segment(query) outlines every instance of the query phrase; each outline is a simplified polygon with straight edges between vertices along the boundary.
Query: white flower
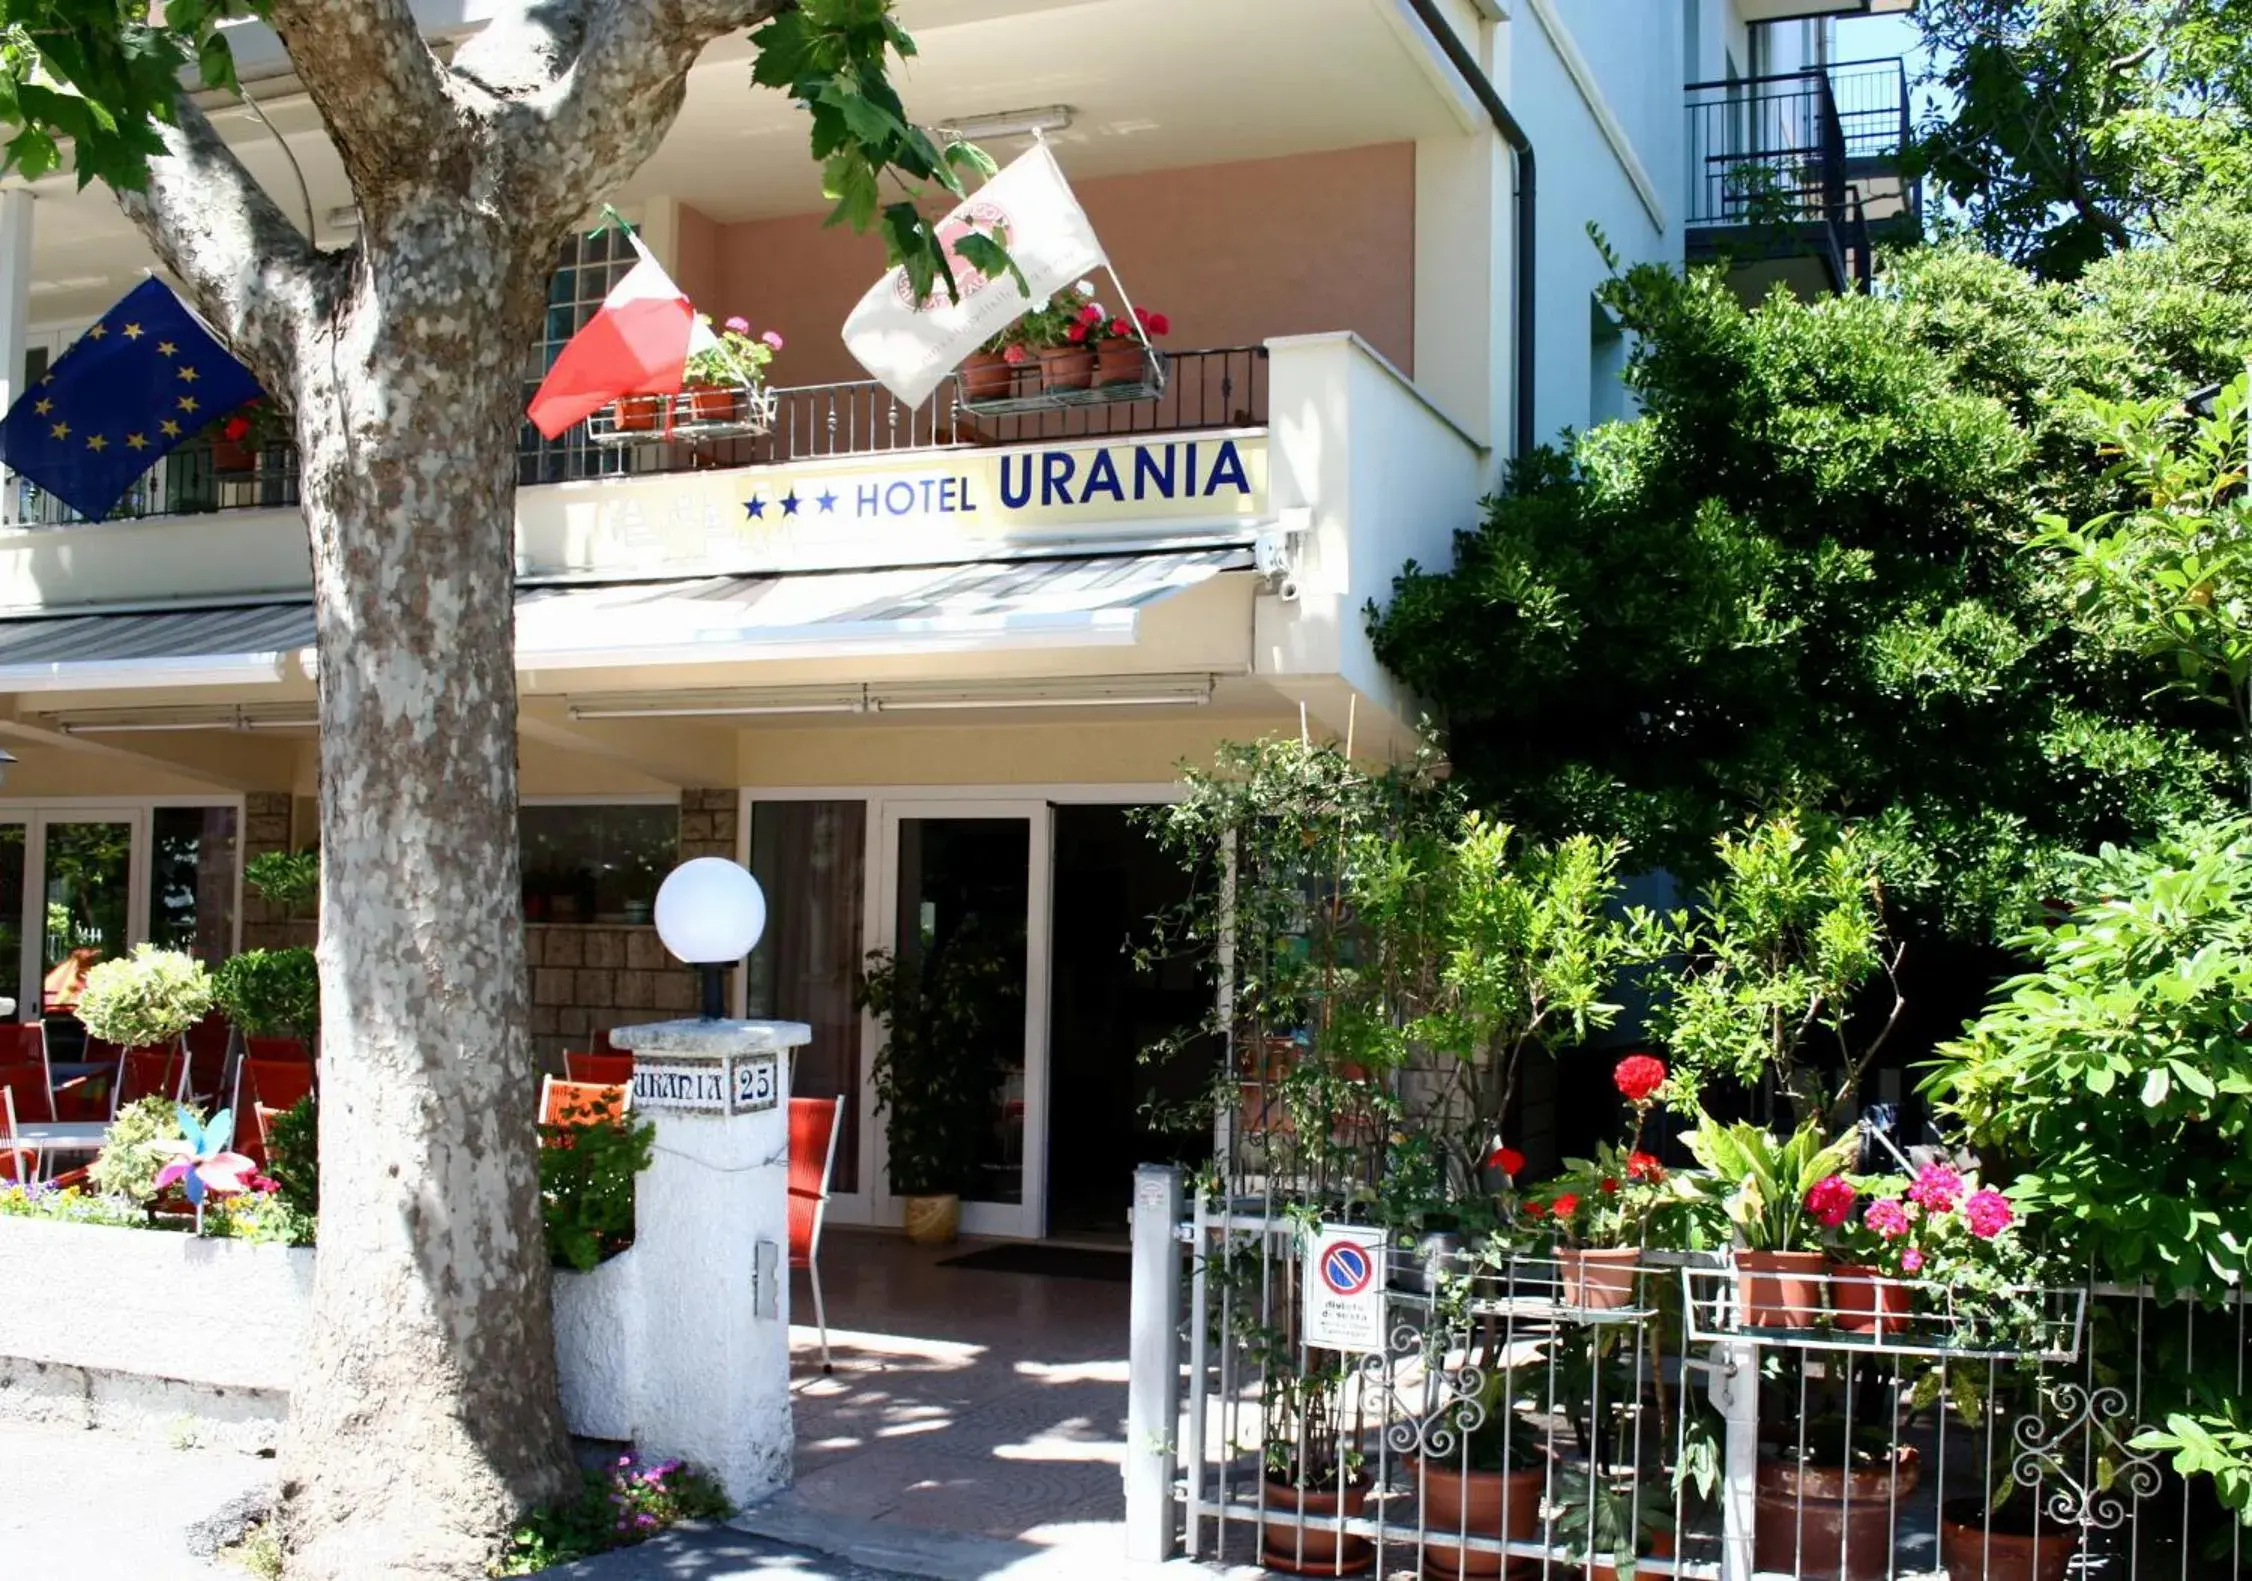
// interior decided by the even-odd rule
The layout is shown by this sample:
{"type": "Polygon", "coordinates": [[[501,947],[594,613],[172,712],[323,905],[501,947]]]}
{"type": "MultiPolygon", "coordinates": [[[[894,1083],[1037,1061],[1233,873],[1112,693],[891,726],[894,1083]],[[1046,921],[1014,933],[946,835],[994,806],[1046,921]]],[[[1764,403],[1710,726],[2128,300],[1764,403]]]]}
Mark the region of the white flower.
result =
{"type": "Polygon", "coordinates": [[[1092,296],[1095,289],[1090,279],[1081,279],[1076,286],[1077,292],[1084,296],[1092,296]]]}

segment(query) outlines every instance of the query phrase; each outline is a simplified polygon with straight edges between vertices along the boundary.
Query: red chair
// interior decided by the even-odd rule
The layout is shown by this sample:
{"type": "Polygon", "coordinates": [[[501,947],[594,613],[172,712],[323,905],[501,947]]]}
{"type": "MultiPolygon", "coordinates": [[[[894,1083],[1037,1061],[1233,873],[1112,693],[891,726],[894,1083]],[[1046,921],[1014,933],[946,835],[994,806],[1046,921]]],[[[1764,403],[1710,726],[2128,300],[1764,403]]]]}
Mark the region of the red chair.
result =
{"type": "Polygon", "coordinates": [[[630,1110],[630,1088],[625,1085],[562,1080],[543,1075],[539,1106],[540,1125],[578,1127],[622,1119],[630,1110]]]}
{"type": "Polygon", "coordinates": [[[53,1119],[64,1122],[102,1121],[111,1117],[114,1111],[114,1097],[124,1051],[120,1045],[87,1033],[84,1037],[79,1062],[100,1068],[53,1085],[53,1119]]]}
{"type": "Polygon", "coordinates": [[[235,1101],[232,1107],[238,1118],[249,1108],[262,1105],[280,1112],[288,1111],[313,1092],[313,1068],[309,1062],[291,1059],[263,1060],[246,1055],[240,1063],[235,1101]]]}
{"type": "Polygon", "coordinates": [[[567,1081],[611,1085],[631,1085],[634,1062],[633,1055],[598,1052],[566,1051],[563,1056],[567,1081]]]}
{"type": "Polygon", "coordinates": [[[234,1149],[253,1160],[258,1172],[262,1174],[267,1170],[270,1158],[271,1131],[275,1122],[288,1111],[253,1103],[250,1123],[246,1126],[238,1120],[235,1131],[234,1149]]]}
{"type": "Polygon", "coordinates": [[[791,1099],[789,1119],[788,1238],[790,1269],[808,1272],[821,1348],[823,1372],[833,1372],[827,1333],[824,1300],[818,1272],[818,1249],[840,1123],[842,1097],[791,1099]]]}
{"type": "MultiPolygon", "coordinates": [[[[19,1140],[12,1090],[0,1086],[0,1185],[31,1183],[39,1157],[36,1148],[19,1140]]],[[[88,1169],[81,1167],[50,1179],[44,1184],[55,1189],[65,1189],[82,1185],[87,1179],[88,1169]]]]}
{"type": "Polygon", "coordinates": [[[313,1063],[313,1056],[305,1043],[296,1038],[276,1037],[253,1037],[245,1039],[245,1058],[268,1062],[293,1061],[309,1065],[313,1063]]]}
{"type": "MultiPolygon", "coordinates": [[[[44,1046],[43,1029],[37,1023],[0,1025],[0,1088],[12,1093],[14,1113],[26,1124],[53,1122],[56,1118],[54,1096],[44,1046]]],[[[76,1080],[64,1086],[76,1087],[76,1080]]]]}
{"type": "Polygon", "coordinates": [[[130,1049],[123,1053],[109,1117],[114,1120],[123,1107],[147,1097],[168,1097],[177,1102],[186,1096],[189,1061],[184,1049],[176,1042],[170,1046],[155,1046],[130,1049]]]}
{"type": "Polygon", "coordinates": [[[226,1067],[232,1044],[232,1027],[221,1012],[213,1011],[188,1030],[185,1036],[188,1058],[184,1079],[184,1094],[201,1099],[214,1099],[225,1090],[226,1067]]]}

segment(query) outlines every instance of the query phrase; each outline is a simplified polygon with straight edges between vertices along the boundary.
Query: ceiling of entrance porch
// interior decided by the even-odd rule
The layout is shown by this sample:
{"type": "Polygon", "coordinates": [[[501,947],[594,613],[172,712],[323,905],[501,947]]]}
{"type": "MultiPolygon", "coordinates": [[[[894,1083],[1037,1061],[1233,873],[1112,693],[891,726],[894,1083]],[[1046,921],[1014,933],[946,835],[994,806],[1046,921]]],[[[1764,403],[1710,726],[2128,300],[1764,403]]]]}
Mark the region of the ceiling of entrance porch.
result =
{"type": "MultiPolygon", "coordinates": [[[[929,124],[1057,104],[1071,107],[1071,126],[1048,137],[1067,173],[1077,179],[1320,151],[1460,132],[1461,102],[1394,0],[905,0],[900,10],[920,49],[898,78],[910,114],[929,124]]],[[[825,207],[803,117],[779,92],[751,87],[747,38],[715,43],[693,71],[681,116],[658,153],[614,200],[627,208],[668,197],[724,222],[817,211],[825,207]]],[[[67,171],[37,183],[32,322],[83,324],[155,264],[154,258],[99,185],[81,192],[67,171]]],[[[246,108],[213,107],[213,119],[255,177],[301,227],[309,218],[323,246],[349,241],[351,192],[309,100],[287,78],[253,87],[288,152],[246,108]]],[[[987,150],[1004,162],[1029,145],[1022,135],[986,139],[987,150]]]]}

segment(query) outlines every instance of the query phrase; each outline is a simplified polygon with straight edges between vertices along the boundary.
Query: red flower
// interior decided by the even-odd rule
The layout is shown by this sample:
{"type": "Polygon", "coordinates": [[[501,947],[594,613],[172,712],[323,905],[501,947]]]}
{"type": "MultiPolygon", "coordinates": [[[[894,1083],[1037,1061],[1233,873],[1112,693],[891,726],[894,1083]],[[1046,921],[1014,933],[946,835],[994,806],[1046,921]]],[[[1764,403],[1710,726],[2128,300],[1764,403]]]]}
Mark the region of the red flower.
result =
{"type": "Polygon", "coordinates": [[[1150,313],[1144,322],[1150,335],[1161,337],[1169,334],[1170,328],[1169,318],[1163,313],[1150,313]]]}
{"type": "Polygon", "coordinates": [[[1546,1206],[1537,1199],[1527,1199],[1523,1205],[1523,1212],[1527,1218],[1539,1218],[1547,1211],[1546,1206]]]}
{"type": "Polygon", "coordinates": [[[1554,1198],[1549,1208],[1557,1218],[1568,1218],[1575,1213],[1579,1203],[1578,1195],[1571,1193],[1565,1193],[1554,1198]]]}
{"type": "Polygon", "coordinates": [[[1078,320],[1080,324],[1090,326],[1098,324],[1103,320],[1104,312],[1100,305],[1095,303],[1089,303],[1082,308],[1078,320]]]}
{"type": "Polygon", "coordinates": [[[247,418],[237,415],[228,419],[222,430],[223,435],[228,441],[239,442],[247,438],[251,430],[251,425],[247,418]]]}
{"type": "Polygon", "coordinates": [[[1030,353],[1023,345],[1013,344],[1006,348],[1003,354],[1004,361],[1010,365],[1020,365],[1030,360],[1030,353]]]}
{"type": "Polygon", "coordinates": [[[1125,339],[1134,336],[1134,327],[1126,318],[1120,317],[1111,320],[1108,330],[1108,334],[1115,338],[1125,339]]]}
{"type": "Polygon", "coordinates": [[[1662,1061],[1646,1054],[1632,1054],[1621,1060],[1614,1070],[1614,1083],[1623,1096],[1631,1103],[1640,1104],[1648,1101],[1666,1081],[1667,1071],[1662,1061]]]}
{"type": "Polygon", "coordinates": [[[1067,339],[1074,343],[1083,343],[1089,336],[1089,326],[1084,322],[1072,324],[1066,331],[1067,339]]]}
{"type": "Polygon", "coordinates": [[[1498,1142],[1486,1160],[1487,1167],[1499,1169],[1504,1175],[1512,1178],[1522,1172],[1526,1164],[1525,1154],[1498,1142]]]}
{"type": "Polygon", "coordinates": [[[1806,1193],[1805,1204],[1808,1212],[1826,1228],[1836,1228],[1842,1225],[1850,1215],[1857,1196],[1854,1187],[1841,1176],[1833,1174],[1818,1181],[1806,1193]]]}
{"type": "Polygon", "coordinates": [[[1664,1179],[1665,1171],[1657,1156],[1641,1151],[1631,1152],[1626,1161],[1627,1174],[1631,1179],[1655,1182],[1664,1179]]]}
{"type": "Polygon", "coordinates": [[[1605,1178],[1600,1183],[1600,1191],[1605,1194],[1616,1194],[1620,1188],[1620,1182],[1615,1178],[1605,1178]]]}

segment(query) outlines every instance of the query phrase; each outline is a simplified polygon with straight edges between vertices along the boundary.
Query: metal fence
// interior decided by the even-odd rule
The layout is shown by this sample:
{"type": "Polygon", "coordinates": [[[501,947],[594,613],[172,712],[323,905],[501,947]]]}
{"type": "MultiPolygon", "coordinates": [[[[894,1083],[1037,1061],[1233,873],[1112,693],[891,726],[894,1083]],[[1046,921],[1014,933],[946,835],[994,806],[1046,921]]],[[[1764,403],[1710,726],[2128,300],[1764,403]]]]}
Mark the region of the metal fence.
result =
{"type": "MultiPolygon", "coordinates": [[[[1262,345],[1167,353],[1167,385],[1155,399],[1086,403],[996,417],[977,414],[960,405],[952,379],[919,406],[906,406],[873,380],[774,389],[775,419],[765,434],[691,440],[654,434],[644,441],[604,446],[590,442],[583,425],[550,442],[528,429],[518,457],[519,484],[527,485],[878,455],[896,451],[988,446],[1263,425],[1268,413],[1268,353],[1262,345]]],[[[133,517],[297,505],[298,463],[294,445],[267,445],[250,471],[218,469],[213,446],[204,442],[175,451],[142,477],[111,515],[133,517]]],[[[24,478],[0,473],[0,523],[53,526],[84,518],[24,478]]]]}
{"type": "Polygon", "coordinates": [[[1390,1253],[1379,1348],[1348,1354],[1305,1342],[1306,1210],[1270,1193],[1182,1202],[1152,1168],[1137,1189],[1134,1366],[1128,1469],[1130,1552],[1147,1559],[1171,1550],[1293,1574],[1542,1578],[1644,1574],[1740,1581],[1777,1576],[1863,1581],[2058,1581],[2067,1575],[2182,1581],[2244,1573],[2244,1531],[2205,1478],[2184,1479],[2166,1449],[2136,1443],[2179,1413],[2229,1414],[2241,1400],[2249,1345],[2243,1304],[2206,1308],[2106,1286],[1967,1292],[1831,1269],[1780,1285],[1721,1256],[1651,1254],[1589,1265],[1572,1254],[1479,1258],[1440,1244],[1390,1253]],[[1186,1400],[1164,1341],[1186,1348],[1186,1400]]]}

